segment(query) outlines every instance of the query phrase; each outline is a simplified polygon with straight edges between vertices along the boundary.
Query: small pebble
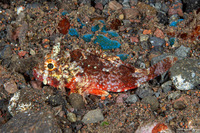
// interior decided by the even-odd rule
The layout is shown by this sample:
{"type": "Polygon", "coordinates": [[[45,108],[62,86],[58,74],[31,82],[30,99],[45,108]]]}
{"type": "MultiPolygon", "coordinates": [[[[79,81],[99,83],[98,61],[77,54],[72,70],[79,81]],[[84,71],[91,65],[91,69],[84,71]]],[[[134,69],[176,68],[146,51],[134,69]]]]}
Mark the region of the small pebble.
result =
{"type": "Polygon", "coordinates": [[[92,123],[96,123],[100,121],[104,120],[104,117],[100,109],[94,109],[96,110],[92,110],[88,112],[88,113],[84,115],[83,120],[82,118],[83,123],[88,124],[92,123]]]}
{"type": "Polygon", "coordinates": [[[24,57],[27,53],[27,51],[21,51],[18,53],[19,57],[24,57]]]}
{"type": "Polygon", "coordinates": [[[163,46],[165,44],[165,40],[157,37],[150,37],[150,40],[149,40],[152,45],[152,46],[156,47],[157,46],[163,46]]]}
{"type": "Polygon", "coordinates": [[[133,6],[137,5],[138,1],[139,0],[130,0],[130,5],[133,6]]]}
{"type": "Polygon", "coordinates": [[[69,95],[69,101],[73,108],[77,109],[81,109],[85,108],[85,104],[83,98],[80,94],[76,93],[73,93],[69,95]]]}
{"type": "Polygon", "coordinates": [[[124,98],[125,99],[129,96],[126,94],[119,94],[119,95],[116,100],[117,105],[118,104],[122,104],[124,102],[124,98]]]}
{"type": "Polygon", "coordinates": [[[16,85],[15,81],[11,79],[12,80],[7,81],[4,85],[5,90],[9,93],[12,94],[18,91],[17,85],[16,85]]]}
{"type": "Polygon", "coordinates": [[[108,5],[110,9],[115,10],[117,10],[122,9],[122,5],[116,1],[110,1],[108,5]]]}
{"type": "Polygon", "coordinates": [[[161,87],[164,93],[169,93],[167,92],[171,91],[172,83],[172,81],[168,81],[164,83],[161,85],[161,87]]]}
{"type": "Polygon", "coordinates": [[[138,100],[139,99],[136,94],[135,94],[128,96],[128,98],[126,99],[126,103],[136,103],[138,100]]]}
{"type": "Polygon", "coordinates": [[[122,2],[123,8],[130,8],[129,2],[131,1],[129,0],[125,0],[122,2]]]}
{"type": "Polygon", "coordinates": [[[100,3],[96,3],[95,8],[98,9],[103,10],[103,6],[102,3],[98,2],[100,3]]]}
{"type": "Polygon", "coordinates": [[[119,17],[120,20],[123,20],[124,18],[124,14],[120,14],[119,17]]]}
{"type": "Polygon", "coordinates": [[[158,27],[154,33],[154,35],[158,38],[164,39],[165,37],[164,33],[163,33],[158,27]]]}
{"type": "Polygon", "coordinates": [[[135,43],[133,42],[138,43],[139,41],[140,40],[136,37],[131,36],[130,39],[131,43],[135,43]]]}
{"type": "Polygon", "coordinates": [[[164,25],[168,24],[168,17],[166,16],[167,15],[162,12],[158,12],[157,17],[159,21],[159,23],[166,24],[164,25]]]}
{"type": "Polygon", "coordinates": [[[152,96],[146,96],[148,97],[144,97],[142,100],[143,103],[150,104],[152,111],[154,111],[158,109],[159,105],[159,103],[156,97],[152,96]]]}
{"type": "Polygon", "coordinates": [[[184,102],[182,101],[175,101],[173,105],[174,110],[175,109],[182,110],[186,108],[186,106],[184,102]]]}
{"type": "Polygon", "coordinates": [[[76,115],[73,113],[69,112],[67,115],[67,119],[71,122],[76,122],[76,115]]]}
{"type": "Polygon", "coordinates": [[[147,41],[149,39],[149,35],[145,35],[141,34],[140,37],[140,42],[147,41]]]}
{"type": "Polygon", "coordinates": [[[136,96],[137,94],[140,98],[144,98],[144,97],[153,95],[153,91],[150,87],[146,87],[144,83],[143,85],[139,86],[137,90],[136,91],[136,96]]]}
{"type": "Polygon", "coordinates": [[[172,100],[171,99],[173,100],[179,98],[181,95],[180,91],[176,91],[168,95],[168,100],[172,100]]]}
{"type": "Polygon", "coordinates": [[[0,59],[3,59],[10,58],[12,54],[12,50],[10,46],[9,45],[5,45],[1,51],[0,52],[0,59]]]}
{"type": "Polygon", "coordinates": [[[139,11],[136,9],[132,8],[128,8],[123,10],[125,18],[126,19],[137,19],[137,18],[139,15],[139,11]]]}

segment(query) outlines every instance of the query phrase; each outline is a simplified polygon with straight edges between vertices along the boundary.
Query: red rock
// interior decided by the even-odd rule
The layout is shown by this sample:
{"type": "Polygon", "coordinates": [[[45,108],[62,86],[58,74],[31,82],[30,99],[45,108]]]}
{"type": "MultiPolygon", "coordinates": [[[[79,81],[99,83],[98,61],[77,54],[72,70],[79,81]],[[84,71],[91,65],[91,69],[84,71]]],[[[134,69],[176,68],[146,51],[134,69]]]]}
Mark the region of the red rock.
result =
{"type": "Polygon", "coordinates": [[[136,37],[131,36],[130,39],[131,43],[135,42],[138,43],[139,41],[140,40],[136,37]]]}
{"type": "Polygon", "coordinates": [[[58,28],[59,32],[65,35],[66,34],[67,34],[70,27],[70,23],[68,19],[66,18],[62,19],[58,24],[58,28]]]}
{"type": "Polygon", "coordinates": [[[98,2],[100,3],[96,3],[95,8],[98,9],[103,10],[103,6],[102,3],[98,2]]]}
{"type": "Polygon", "coordinates": [[[139,11],[137,9],[129,8],[128,9],[124,9],[123,11],[125,16],[125,19],[136,19],[139,14],[139,11]]]}
{"type": "Polygon", "coordinates": [[[116,102],[116,103],[120,104],[124,102],[124,98],[127,98],[129,96],[126,94],[121,94],[117,97],[116,102]]]}
{"type": "Polygon", "coordinates": [[[118,30],[119,26],[121,26],[121,21],[119,19],[116,19],[112,20],[110,27],[110,28],[114,30],[118,30]]]}
{"type": "Polygon", "coordinates": [[[162,32],[158,27],[154,33],[155,36],[159,38],[164,39],[165,36],[163,32],[162,32]]]}
{"type": "Polygon", "coordinates": [[[14,80],[10,80],[8,81],[4,84],[4,88],[8,93],[12,94],[18,91],[17,85],[16,84],[14,80]]]}
{"type": "Polygon", "coordinates": [[[108,5],[110,9],[115,10],[123,9],[122,8],[123,6],[119,3],[116,1],[110,1],[108,5]]]}
{"type": "Polygon", "coordinates": [[[21,51],[17,54],[21,57],[24,57],[26,55],[27,51],[21,51]]]}

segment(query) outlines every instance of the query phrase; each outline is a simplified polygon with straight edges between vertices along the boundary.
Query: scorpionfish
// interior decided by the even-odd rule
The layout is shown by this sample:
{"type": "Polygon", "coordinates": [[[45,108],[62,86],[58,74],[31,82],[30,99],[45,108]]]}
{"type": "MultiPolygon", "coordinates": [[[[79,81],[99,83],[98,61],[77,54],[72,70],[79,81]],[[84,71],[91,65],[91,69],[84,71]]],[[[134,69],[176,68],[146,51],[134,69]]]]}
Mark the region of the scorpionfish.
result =
{"type": "Polygon", "coordinates": [[[167,57],[162,61],[154,65],[147,69],[140,69],[136,68],[129,64],[127,64],[120,60],[120,58],[116,56],[107,56],[97,51],[93,51],[77,49],[69,51],[60,51],[60,44],[58,44],[53,47],[52,53],[45,55],[43,62],[39,63],[33,70],[33,74],[36,79],[41,81],[45,84],[51,85],[51,86],[59,88],[65,92],[65,88],[69,88],[71,93],[79,93],[84,97],[89,94],[101,96],[108,96],[109,92],[123,92],[132,89],[137,88],[141,84],[150,80],[160,75],[165,72],[176,62],[177,58],[171,56],[167,57]]]}

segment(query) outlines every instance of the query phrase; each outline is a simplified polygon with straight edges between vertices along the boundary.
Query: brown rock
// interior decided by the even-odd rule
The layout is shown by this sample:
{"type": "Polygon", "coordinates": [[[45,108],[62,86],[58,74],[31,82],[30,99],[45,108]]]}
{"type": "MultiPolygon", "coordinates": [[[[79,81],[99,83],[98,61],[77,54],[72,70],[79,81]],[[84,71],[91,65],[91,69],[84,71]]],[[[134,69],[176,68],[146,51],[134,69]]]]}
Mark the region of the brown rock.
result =
{"type": "Polygon", "coordinates": [[[162,32],[158,27],[154,33],[155,36],[159,38],[164,39],[165,36],[163,32],[162,32]]]}
{"type": "Polygon", "coordinates": [[[182,101],[175,101],[173,105],[174,109],[177,109],[182,110],[186,108],[186,106],[184,102],[182,101]]]}
{"type": "Polygon", "coordinates": [[[168,15],[171,16],[175,14],[177,14],[177,10],[176,10],[172,8],[171,7],[168,11],[168,15]]]}
{"type": "Polygon", "coordinates": [[[97,9],[103,10],[103,6],[102,3],[97,3],[95,6],[96,10],[97,9]]]}
{"type": "Polygon", "coordinates": [[[137,9],[130,8],[122,10],[124,11],[125,19],[136,19],[137,17],[138,15],[139,17],[139,11],[137,9]]]}
{"type": "Polygon", "coordinates": [[[113,10],[117,10],[122,9],[122,5],[116,1],[110,1],[108,5],[109,5],[109,8],[113,10]]]}
{"type": "Polygon", "coordinates": [[[137,6],[139,11],[144,14],[146,14],[148,16],[156,16],[157,12],[155,8],[149,5],[142,2],[138,2],[137,6]]]}
{"type": "Polygon", "coordinates": [[[15,84],[14,80],[10,79],[12,80],[7,81],[4,85],[4,87],[7,92],[12,94],[18,91],[18,89],[16,83],[15,84]]]}
{"type": "Polygon", "coordinates": [[[73,93],[69,95],[69,101],[73,108],[77,109],[81,109],[85,108],[85,103],[82,96],[80,94],[76,93],[73,93]]]}
{"type": "Polygon", "coordinates": [[[140,40],[136,37],[131,36],[130,39],[131,43],[135,42],[138,43],[139,41],[140,40]]]}

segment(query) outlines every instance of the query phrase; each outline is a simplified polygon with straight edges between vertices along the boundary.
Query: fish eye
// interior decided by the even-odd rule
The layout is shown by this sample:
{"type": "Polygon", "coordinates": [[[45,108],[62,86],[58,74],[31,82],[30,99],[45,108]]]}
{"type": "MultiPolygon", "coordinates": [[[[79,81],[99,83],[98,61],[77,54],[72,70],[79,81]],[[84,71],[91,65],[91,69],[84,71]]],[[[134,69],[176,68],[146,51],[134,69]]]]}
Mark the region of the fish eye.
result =
{"type": "Polygon", "coordinates": [[[55,66],[51,63],[50,63],[46,66],[50,69],[53,69],[54,67],[55,66]]]}
{"type": "Polygon", "coordinates": [[[55,70],[57,67],[57,62],[55,60],[51,59],[47,59],[44,64],[45,69],[51,71],[55,70]]]}

